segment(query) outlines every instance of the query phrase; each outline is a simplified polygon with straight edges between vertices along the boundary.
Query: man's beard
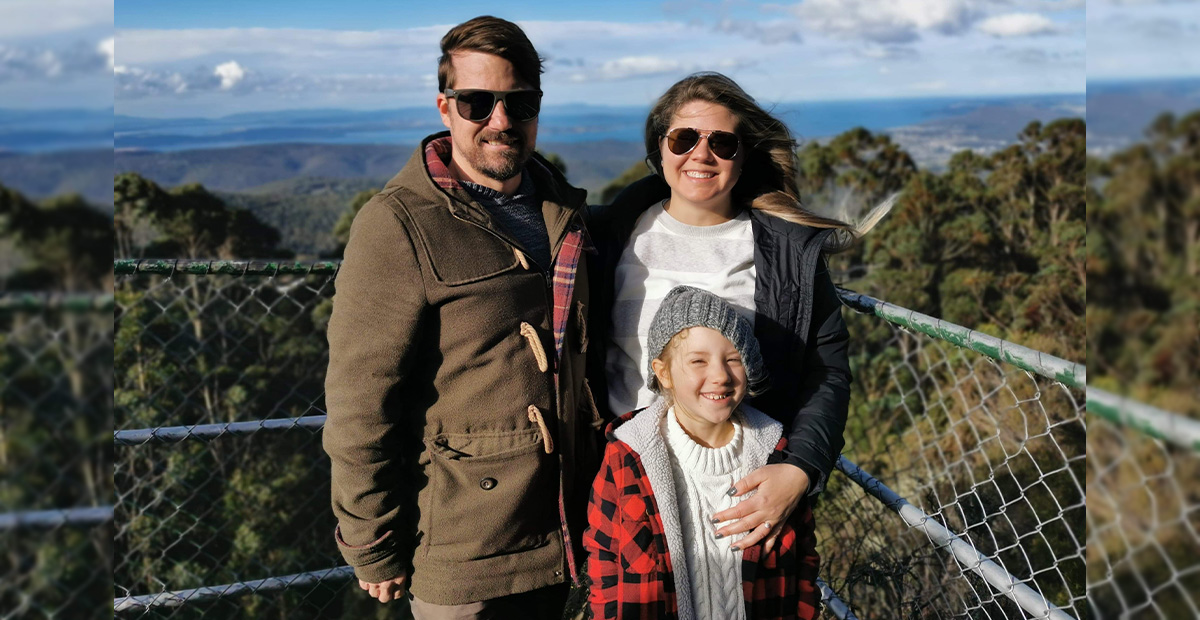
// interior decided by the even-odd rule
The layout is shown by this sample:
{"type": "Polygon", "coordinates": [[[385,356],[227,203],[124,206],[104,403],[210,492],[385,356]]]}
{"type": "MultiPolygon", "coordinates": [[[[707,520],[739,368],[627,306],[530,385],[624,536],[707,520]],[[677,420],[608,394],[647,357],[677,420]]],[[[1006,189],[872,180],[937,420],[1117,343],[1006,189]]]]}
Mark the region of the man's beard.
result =
{"type": "Polygon", "coordinates": [[[477,148],[476,152],[477,156],[472,164],[480,173],[494,180],[501,181],[506,181],[518,175],[531,156],[533,150],[523,138],[511,132],[499,132],[486,134],[482,133],[477,137],[476,144],[477,148]],[[487,156],[485,141],[500,141],[510,145],[515,148],[501,153],[494,153],[495,157],[487,156]]]}

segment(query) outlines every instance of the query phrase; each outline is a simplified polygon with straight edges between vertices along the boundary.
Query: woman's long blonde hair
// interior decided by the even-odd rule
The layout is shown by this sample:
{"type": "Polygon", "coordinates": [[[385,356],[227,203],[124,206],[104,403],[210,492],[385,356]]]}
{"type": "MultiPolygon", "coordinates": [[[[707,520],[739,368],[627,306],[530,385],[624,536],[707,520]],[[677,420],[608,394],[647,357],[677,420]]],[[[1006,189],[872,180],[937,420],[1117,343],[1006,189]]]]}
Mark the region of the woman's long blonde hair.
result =
{"type": "Polygon", "coordinates": [[[843,249],[875,225],[890,208],[891,200],[873,210],[866,220],[856,225],[816,214],[804,208],[800,197],[797,179],[798,169],[797,144],[786,125],[771,115],[730,78],[717,72],[703,72],[693,74],[674,84],[659,98],[647,117],[644,136],[648,164],[661,176],[662,167],[660,141],[670,128],[671,121],[679,109],[692,101],[702,101],[722,106],[731,112],[738,121],[737,131],[745,154],[741,175],[732,191],[733,204],[746,206],[793,223],[836,230],[826,249],[834,251],[843,249]]]}

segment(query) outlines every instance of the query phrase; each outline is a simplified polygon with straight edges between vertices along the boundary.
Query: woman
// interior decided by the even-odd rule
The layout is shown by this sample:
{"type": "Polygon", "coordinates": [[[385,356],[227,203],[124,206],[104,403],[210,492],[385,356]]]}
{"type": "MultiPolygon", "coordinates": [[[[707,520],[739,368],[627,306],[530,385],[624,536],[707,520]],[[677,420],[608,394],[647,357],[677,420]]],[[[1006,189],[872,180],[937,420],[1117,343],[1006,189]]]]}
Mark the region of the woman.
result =
{"type": "MultiPolygon", "coordinates": [[[[648,360],[641,346],[660,300],[676,285],[693,285],[721,295],[753,322],[772,388],[748,402],[784,424],[789,445],[783,462],[767,464],[735,483],[729,494],[740,496],[754,490],[756,495],[714,515],[721,537],[749,532],[738,544],[743,549],[765,540],[764,551],[769,553],[787,520],[801,507],[796,520],[809,522],[807,500],[821,490],[842,447],[851,383],[847,351],[848,333],[840,313],[840,304],[822,253],[844,247],[860,232],[845,223],[813,214],[801,207],[796,179],[796,144],[785,125],[764,110],[732,80],[718,73],[698,73],[673,85],[652,108],[645,129],[647,163],[656,173],[630,185],[611,205],[593,208],[589,227],[601,257],[592,263],[593,303],[590,339],[603,345],[591,347],[588,365],[596,402],[616,415],[649,405],[654,395],[643,383],[648,360]]],[[[882,204],[870,219],[877,220],[888,207],[882,204]]]]}

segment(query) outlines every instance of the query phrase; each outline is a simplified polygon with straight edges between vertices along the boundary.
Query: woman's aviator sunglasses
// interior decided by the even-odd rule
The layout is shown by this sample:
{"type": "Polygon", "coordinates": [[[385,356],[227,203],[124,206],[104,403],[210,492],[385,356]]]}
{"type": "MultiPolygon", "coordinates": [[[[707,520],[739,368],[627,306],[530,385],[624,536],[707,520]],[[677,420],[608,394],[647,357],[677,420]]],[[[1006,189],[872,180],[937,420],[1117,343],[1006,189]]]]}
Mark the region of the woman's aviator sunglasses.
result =
{"type": "Polygon", "coordinates": [[[710,151],[716,156],[726,160],[733,160],[740,148],[740,139],[735,133],[718,130],[703,131],[693,128],[676,128],[665,135],[668,148],[671,152],[677,155],[685,155],[691,152],[699,143],[702,138],[707,139],[710,151]]]}
{"type": "Polygon", "coordinates": [[[525,122],[535,119],[539,115],[542,91],[528,89],[500,91],[477,89],[456,90],[447,88],[442,93],[449,99],[455,99],[459,115],[471,122],[483,122],[489,119],[493,112],[497,100],[503,101],[507,115],[514,121],[525,122]]]}

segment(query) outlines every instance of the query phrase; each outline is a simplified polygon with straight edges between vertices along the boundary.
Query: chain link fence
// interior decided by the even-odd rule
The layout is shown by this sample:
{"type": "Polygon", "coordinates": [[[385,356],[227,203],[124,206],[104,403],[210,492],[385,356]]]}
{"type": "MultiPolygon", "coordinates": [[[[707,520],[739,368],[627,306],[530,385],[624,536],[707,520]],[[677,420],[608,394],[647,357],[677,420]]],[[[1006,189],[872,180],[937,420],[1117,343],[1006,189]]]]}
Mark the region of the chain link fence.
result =
{"type": "Polygon", "coordinates": [[[1082,367],[973,331],[857,294],[842,292],[848,305],[867,314],[845,313],[852,332],[853,397],[844,453],[838,467],[846,476],[834,476],[816,511],[824,577],[861,618],[932,617],[1003,618],[1086,618],[1085,513],[1085,464],[1086,450],[1082,367]]]}
{"type": "Polygon", "coordinates": [[[112,444],[108,434],[113,424],[112,389],[112,295],[4,294],[0,300],[0,469],[3,473],[0,489],[0,535],[3,539],[0,561],[0,619],[31,618],[99,618],[108,616],[106,602],[111,590],[108,579],[112,558],[112,444]]]}
{"type": "MultiPolygon", "coordinates": [[[[252,261],[119,261],[116,300],[116,484],[114,578],[119,617],[391,617],[404,611],[378,605],[359,592],[330,539],[334,522],[328,508],[328,463],[321,449],[325,334],[337,263],[286,264],[252,261]]],[[[844,456],[817,508],[827,613],[836,617],[1107,618],[1146,608],[1147,597],[1187,594],[1198,568],[1179,559],[1171,565],[1168,586],[1148,586],[1131,599],[1121,569],[1138,576],[1143,566],[1129,559],[1136,549],[1172,550],[1163,539],[1148,548],[1126,535],[1124,551],[1108,542],[1108,582],[1091,565],[1100,534],[1084,512],[1093,505],[1083,492],[1102,478],[1084,456],[1095,447],[1084,415],[1083,368],[996,339],[846,292],[847,303],[876,316],[846,314],[855,337],[855,390],[844,456]],[[1124,607],[1113,607],[1089,587],[1108,584],[1124,607]]],[[[1160,524],[1188,523],[1195,542],[1196,498],[1176,476],[1179,510],[1160,524]]],[[[1136,452],[1112,453],[1135,462],[1143,483],[1179,475],[1181,469],[1147,469],[1136,452]]]]}
{"type": "Polygon", "coordinates": [[[1089,598],[1094,617],[1144,619],[1200,618],[1200,489],[1200,421],[1162,411],[1088,387],[1088,411],[1096,414],[1088,432],[1087,508],[1089,536],[1087,550],[1089,598]]]}
{"type": "MultiPolygon", "coordinates": [[[[327,351],[324,333],[338,263],[318,263],[299,266],[264,262],[152,261],[138,263],[129,277],[118,280],[116,295],[116,483],[114,579],[117,611],[123,616],[332,618],[373,616],[378,611],[360,596],[349,596],[346,575],[331,571],[344,563],[331,542],[334,521],[329,507],[329,464],[320,444],[327,351]],[[321,570],[324,575],[294,577],[321,570]]],[[[128,273],[127,263],[117,262],[117,274],[128,273]]]]}

